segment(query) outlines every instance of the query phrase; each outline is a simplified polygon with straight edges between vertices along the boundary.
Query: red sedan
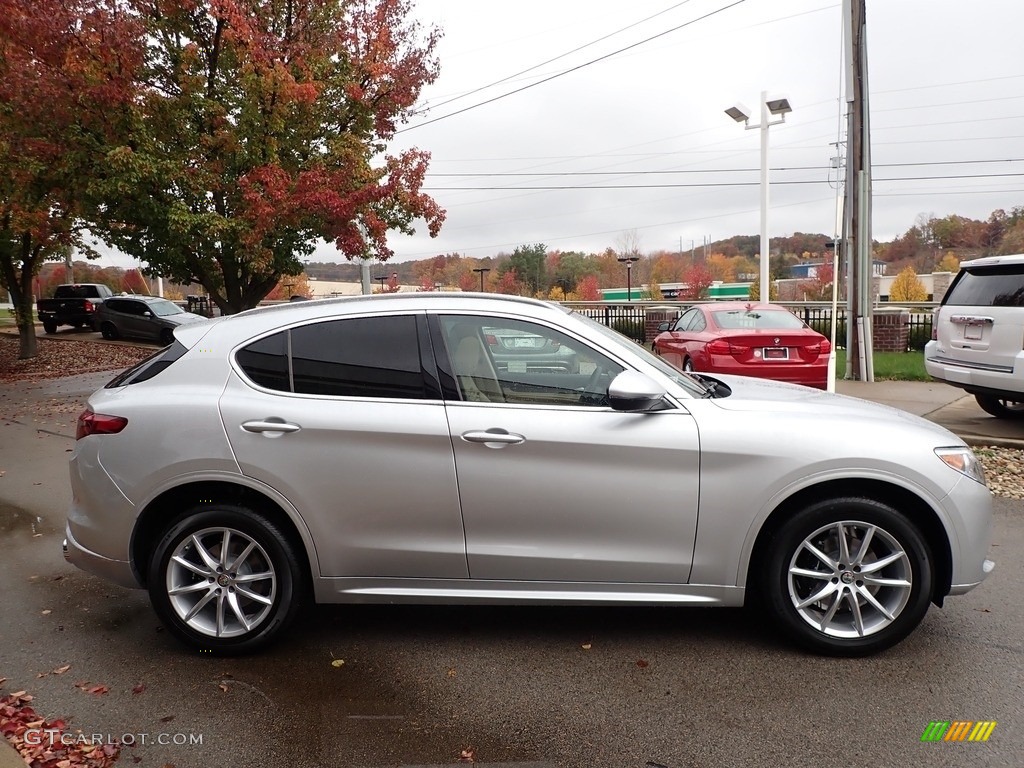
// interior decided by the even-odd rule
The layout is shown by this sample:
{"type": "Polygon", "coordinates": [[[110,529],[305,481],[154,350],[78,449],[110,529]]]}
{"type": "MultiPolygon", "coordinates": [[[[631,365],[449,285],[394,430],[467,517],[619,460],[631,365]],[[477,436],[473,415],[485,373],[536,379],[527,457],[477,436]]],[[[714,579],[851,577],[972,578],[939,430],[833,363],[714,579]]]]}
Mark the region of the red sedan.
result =
{"type": "Polygon", "coordinates": [[[778,305],[740,302],[723,302],[696,306],[686,310],[673,325],[663,324],[654,342],[654,350],[671,364],[685,371],[743,375],[796,383],[821,389],[826,389],[827,370],[831,347],[829,340],[809,327],[786,308],[778,305]]]}

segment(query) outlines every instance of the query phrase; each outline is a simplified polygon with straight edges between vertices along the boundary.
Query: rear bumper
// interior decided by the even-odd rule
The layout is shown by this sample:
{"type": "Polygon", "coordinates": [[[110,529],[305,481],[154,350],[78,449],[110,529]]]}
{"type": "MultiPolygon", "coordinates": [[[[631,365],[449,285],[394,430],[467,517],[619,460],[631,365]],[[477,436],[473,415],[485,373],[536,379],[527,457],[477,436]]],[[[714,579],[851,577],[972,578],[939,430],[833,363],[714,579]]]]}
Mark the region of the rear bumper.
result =
{"type": "Polygon", "coordinates": [[[925,347],[925,367],[928,374],[933,378],[962,389],[972,394],[986,395],[1002,399],[1019,401],[1024,400],[1024,353],[1018,356],[1013,369],[1006,367],[995,367],[957,361],[941,356],[937,341],[931,341],[925,347]]]}
{"type": "Polygon", "coordinates": [[[64,540],[62,546],[64,559],[70,563],[81,569],[128,588],[141,588],[134,575],[130,562],[110,559],[89,550],[80,544],[75,538],[69,522],[66,528],[64,540]]]}

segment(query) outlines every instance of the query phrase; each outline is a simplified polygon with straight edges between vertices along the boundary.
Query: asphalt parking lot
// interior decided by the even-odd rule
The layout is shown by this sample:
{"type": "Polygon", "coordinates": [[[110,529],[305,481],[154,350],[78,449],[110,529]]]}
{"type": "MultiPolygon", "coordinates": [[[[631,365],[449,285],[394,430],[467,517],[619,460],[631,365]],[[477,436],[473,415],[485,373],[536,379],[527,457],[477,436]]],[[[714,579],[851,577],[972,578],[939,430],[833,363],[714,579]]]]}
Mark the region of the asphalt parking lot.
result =
{"type": "Polygon", "coordinates": [[[1024,502],[996,500],[995,572],[981,588],[932,610],[916,633],[893,650],[865,660],[838,660],[807,656],[768,633],[753,613],[737,610],[341,606],[312,610],[285,641],[260,656],[225,660],[187,652],[160,628],[144,593],[120,589],[65,564],[59,552],[68,494],[65,463],[73,441],[73,422],[85,395],[109,379],[105,373],[30,384],[0,385],[0,593],[0,677],[7,677],[0,694],[26,689],[34,696],[33,707],[48,719],[64,718],[73,730],[137,742],[123,751],[119,763],[149,766],[400,766],[452,764],[470,756],[478,764],[553,766],[772,766],[1019,765],[1024,749],[1024,603],[1024,502]],[[921,742],[930,721],[996,721],[996,726],[985,743],[921,742]]]}

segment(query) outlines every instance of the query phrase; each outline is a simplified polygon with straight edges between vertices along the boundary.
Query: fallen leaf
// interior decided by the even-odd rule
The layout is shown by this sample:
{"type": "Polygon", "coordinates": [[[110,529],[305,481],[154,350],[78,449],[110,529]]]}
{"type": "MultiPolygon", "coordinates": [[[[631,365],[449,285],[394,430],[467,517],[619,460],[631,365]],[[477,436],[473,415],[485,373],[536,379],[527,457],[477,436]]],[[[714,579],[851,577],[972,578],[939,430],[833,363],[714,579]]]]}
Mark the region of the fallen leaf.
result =
{"type": "Polygon", "coordinates": [[[162,718],[160,718],[160,722],[164,723],[168,723],[174,720],[175,719],[175,715],[169,715],[162,718]]]}
{"type": "Polygon", "coordinates": [[[221,691],[227,693],[229,690],[228,686],[224,683],[223,682],[218,685],[221,691]]]}
{"type": "Polygon", "coordinates": [[[51,609],[45,609],[41,611],[41,615],[49,615],[53,612],[52,611],[51,609]]]}
{"type": "Polygon", "coordinates": [[[447,677],[452,678],[456,677],[456,669],[452,668],[449,668],[447,672],[447,677]]]}
{"type": "Polygon", "coordinates": [[[636,663],[637,667],[641,668],[641,669],[645,668],[649,666],[649,662],[643,659],[639,659],[636,663]]]}
{"type": "Polygon", "coordinates": [[[141,683],[133,687],[132,691],[133,695],[142,694],[146,689],[146,685],[141,683]]]}
{"type": "Polygon", "coordinates": [[[331,663],[332,667],[339,668],[345,665],[345,661],[342,659],[334,659],[331,663]]]}
{"type": "Polygon", "coordinates": [[[584,650],[589,650],[592,648],[592,644],[588,642],[589,643],[585,643],[580,647],[584,650]]]}
{"type": "Polygon", "coordinates": [[[474,758],[475,750],[472,748],[462,749],[460,756],[459,762],[467,763],[471,763],[475,762],[474,758]]]}
{"type": "Polygon", "coordinates": [[[56,675],[60,675],[65,673],[70,670],[71,666],[69,663],[69,665],[65,665],[52,670],[52,673],[56,675]]]}

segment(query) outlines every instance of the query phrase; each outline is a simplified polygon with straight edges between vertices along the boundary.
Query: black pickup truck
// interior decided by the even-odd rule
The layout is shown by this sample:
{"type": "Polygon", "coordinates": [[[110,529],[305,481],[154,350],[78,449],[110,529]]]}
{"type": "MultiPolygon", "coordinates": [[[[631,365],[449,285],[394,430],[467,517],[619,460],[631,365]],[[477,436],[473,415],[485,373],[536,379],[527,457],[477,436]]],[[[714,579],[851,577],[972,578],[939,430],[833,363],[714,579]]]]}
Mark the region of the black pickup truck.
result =
{"type": "Polygon", "coordinates": [[[94,329],[95,310],[104,300],[112,295],[111,290],[104,284],[64,284],[56,287],[53,298],[37,300],[37,314],[47,334],[55,334],[59,325],[70,325],[76,328],[88,326],[94,329]]]}

